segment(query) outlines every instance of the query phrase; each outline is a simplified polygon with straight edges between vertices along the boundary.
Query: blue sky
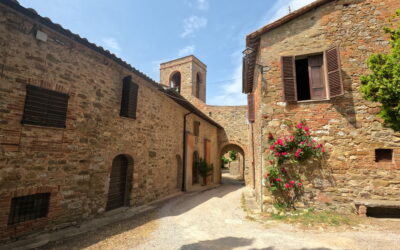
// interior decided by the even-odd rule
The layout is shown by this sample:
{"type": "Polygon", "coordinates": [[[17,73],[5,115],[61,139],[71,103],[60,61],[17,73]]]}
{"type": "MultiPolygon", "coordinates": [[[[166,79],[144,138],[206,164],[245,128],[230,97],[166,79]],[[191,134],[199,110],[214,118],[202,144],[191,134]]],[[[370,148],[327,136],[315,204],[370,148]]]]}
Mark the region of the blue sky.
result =
{"type": "Polygon", "coordinates": [[[207,65],[207,103],[214,105],[241,105],[246,104],[246,96],[241,93],[241,53],[245,47],[245,36],[250,33],[274,20],[288,13],[288,7],[294,10],[314,0],[252,0],[248,1],[238,0],[116,0],[112,1],[106,0],[19,0],[20,4],[26,7],[34,8],[39,14],[46,17],[68,29],[109,50],[155,80],[159,82],[159,63],[193,54],[207,65]]]}

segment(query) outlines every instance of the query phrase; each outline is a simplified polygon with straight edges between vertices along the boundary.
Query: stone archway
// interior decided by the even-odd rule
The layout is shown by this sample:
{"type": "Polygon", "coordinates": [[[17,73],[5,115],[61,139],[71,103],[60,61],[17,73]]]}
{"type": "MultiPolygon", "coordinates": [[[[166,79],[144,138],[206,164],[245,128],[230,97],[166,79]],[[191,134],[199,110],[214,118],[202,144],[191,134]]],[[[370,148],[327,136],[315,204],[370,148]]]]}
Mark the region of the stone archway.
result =
{"type": "MultiPolygon", "coordinates": [[[[234,162],[234,164],[230,163],[230,167],[233,167],[229,169],[229,170],[232,175],[239,177],[244,180],[246,179],[245,168],[245,161],[247,156],[242,146],[236,143],[227,143],[222,146],[219,152],[220,152],[220,156],[222,159],[222,156],[228,152],[233,151],[237,152],[237,158],[234,162]]],[[[222,170],[221,173],[222,175],[222,170]]]]}
{"type": "Polygon", "coordinates": [[[107,199],[106,210],[112,210],[121,207],[125,206],[129,206],[130,195],[132,184],[133,163],[133,159],[128,155],[120,154],[113,159],[111,170],[110,172],[109,187],[107,195],[107,199]]]}

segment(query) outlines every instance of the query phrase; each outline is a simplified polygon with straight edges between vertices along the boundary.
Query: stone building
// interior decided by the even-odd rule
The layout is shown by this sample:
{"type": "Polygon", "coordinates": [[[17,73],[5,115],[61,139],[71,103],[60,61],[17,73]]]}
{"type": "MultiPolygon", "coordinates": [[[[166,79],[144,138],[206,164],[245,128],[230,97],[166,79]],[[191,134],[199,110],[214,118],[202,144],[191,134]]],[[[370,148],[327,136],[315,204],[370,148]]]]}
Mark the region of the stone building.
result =
{"type": "Polygon", "coordinates": [[[206,65],[193,56],[161,64],[161,84],[154,81],[116,56],[29,9],[24,8],[14,0],[0,0],[0,210],[0,240],[18,238],[33,232],[54,230],[76,224],[94,217],[103,215],[106,211],[125,206],[136,206],[173,195],[181,191],[191,191],[201,181],[194,163],[201,157],[215,167],[207,182],[210,186],[221,182],[220,156],[231,148],[237,149],[247,160],[245,176],[246,182],[250,181],[252,159],[248,146],[248,125],[246,121],[246,107],[219,107],[206,105],[206,65]]]}
{"type": "MultiPolygon", "coordinates": [[[[369,73],[365,62],[372,53],[389,52],[388,38],[382,29],[389,24],[389,18],[400,6],[400,2],[396,0],[379,1],[375,0],[318,0],[248,35],[246,39],[248,53],[244,61],[244,72],[243,91],[249,95],[249,113],[254,114],[253,133],[255,140],[255,154],[263,157],[255,157],[256,191],[260,200],[264,191],[260,182],[268,161],[269,147],[267,136],[269,132],[280,136],[285,130],[284,120],[295,122],[305,119],[312,130],[312,135],[318,140],[325,143],[327,150],[327,159],[323,167],[307,176],[304,196],[308,205],[322,207],[331,204],[344,208],[366,200],[374,201],[379,204],[383,200],[400,201],[400,134],[382,126],[382,120],[378,118],[379,104],[364,100],[360,92],[360,76],[369,73]]],[[[271,199],[264,196],[265,201],[271,199]]]]}

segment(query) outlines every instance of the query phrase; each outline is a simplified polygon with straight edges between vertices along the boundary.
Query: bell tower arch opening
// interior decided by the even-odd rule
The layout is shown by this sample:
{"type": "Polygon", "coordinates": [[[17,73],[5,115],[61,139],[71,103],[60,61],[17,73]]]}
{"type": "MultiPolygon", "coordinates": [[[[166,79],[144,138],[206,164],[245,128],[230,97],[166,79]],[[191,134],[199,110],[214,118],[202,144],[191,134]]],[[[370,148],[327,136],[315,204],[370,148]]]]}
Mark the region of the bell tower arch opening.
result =
{"type": "Polygon", "coordinates": [[[192,55],[188,56],[177,59],[160,64],[160,83],[163,85],[174,89],[184,97],[190,101],[197,101],[206,102],[206,76],[207,66],[197,58],[192,55]]]}

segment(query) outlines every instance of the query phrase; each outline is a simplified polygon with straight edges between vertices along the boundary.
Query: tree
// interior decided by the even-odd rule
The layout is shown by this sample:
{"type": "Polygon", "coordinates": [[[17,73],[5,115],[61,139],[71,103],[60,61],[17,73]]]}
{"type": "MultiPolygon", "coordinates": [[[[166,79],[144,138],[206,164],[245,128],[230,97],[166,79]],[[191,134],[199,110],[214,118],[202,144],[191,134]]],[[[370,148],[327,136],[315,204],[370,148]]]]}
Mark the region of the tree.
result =
{"type": "Polygon", "coordinates": [[[233,161],[235,161],[237,158],[237,152],[235,151],[229,151],[229,158],[233,161]]]}
{"type": "MultiPolygon", "coordinates": [[[[367,64],[372,73],[361,77],[361,91],[365,99],[376,102],[380,102],[382,105],[379,115],[384,121],[385,125],[394,129],[395,130],[400,131],[400,27],[398,24],[397,27],[385,27],[384,32],[390,35],[390,41],[391,51],[387,54],[372,54],[367,61],[367,64]]],[[[400,19],[400,8],[391,19],[393,23],[400,19]]]]}

